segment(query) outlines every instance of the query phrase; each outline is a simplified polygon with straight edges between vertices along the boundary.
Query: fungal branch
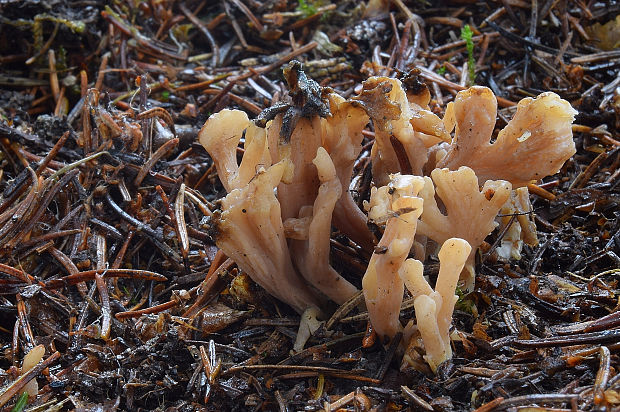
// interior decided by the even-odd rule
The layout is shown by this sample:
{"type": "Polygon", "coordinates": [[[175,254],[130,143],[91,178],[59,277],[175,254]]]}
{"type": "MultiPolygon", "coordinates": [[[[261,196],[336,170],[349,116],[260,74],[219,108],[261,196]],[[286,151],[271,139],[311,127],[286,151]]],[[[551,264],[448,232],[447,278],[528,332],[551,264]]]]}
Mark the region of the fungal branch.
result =
{"type": "Polygon", "coordinates": [[[266,291],[304,315],[295,349],[300,350],[308,336],[318,327],[317,318],[329,300],[341,305],[362,288],[371,324],[385,343],[403,331],[409,359],[419,349],[432,372],[451,356],[449,332],[459,281],[463,290],[472,290],[475,283],[475,252],[498,225],[498,211],[508,237],[499,247],[503,258],[519,258],[523,243],[536,245],[536,230],[531,213],[526,184],[556,172],[575,151],[571,128],[575,113],[570,104],[551,92],[520,101],[514,117],[491,143],[498,101],[489,88],[473,87],[458,93],[441,120],[429,109],[430,93],[411,71],[402,80],[374,76],[364,82],[360,94],[348,100],[308,78],[298,62],[291,62],[283,71],[290,90],[289,99],[263,111],[253,122],[240,110],[224,110],[211,116],[199,133],[200,141],[211,156],[227,194],[211,221],[217,246],[266,291]],[[342,276],[330,263],[330,243],[334,228],[371,254],[363,279],[342,276]],[[354,162],[362,152],[363,130],[371,121],[375,138],[370,152],[373,187],[362,212],[350,193],[354,162]],[[439,255],[440,272],[433,288],[423,276],[424,261],[430,255],[439,255]],[[406,287],[414,299],[415,318],[403,328],[400,311],[406,287]],[[242,141],[244,150],[240,164],[236,153],[242,141]],[[503,219],[507,213],[520,217],[503,219]],[[377,231],[370,231],[368,221],[377,231]]]}

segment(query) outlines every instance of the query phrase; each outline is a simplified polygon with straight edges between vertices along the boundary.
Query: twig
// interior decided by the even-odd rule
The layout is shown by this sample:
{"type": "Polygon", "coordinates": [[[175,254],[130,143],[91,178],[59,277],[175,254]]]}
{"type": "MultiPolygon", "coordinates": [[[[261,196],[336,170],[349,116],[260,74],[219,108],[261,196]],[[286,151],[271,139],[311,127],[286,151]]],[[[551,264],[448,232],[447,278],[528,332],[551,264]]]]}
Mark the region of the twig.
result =
{"type": "Polygon", "coordinates": [[[18,394],[25,385],[53,363],[60,357],[60,353],[56,351],[46,359],[38,364],[27,372],[21,376],[5,389],[0,395],[0,407],[4,406],[12,397],[18,394]]]}
{"type": "Polygon", "coordinates": [[[212,64],[214,68],[219,66],[220,60],[219,62],[220,57],[219,56],[220,52],[216,42],[209,30],[194,14],[192,14],[184,3],[180,3],[179,7],[183,13],[203,34],[207,39],[211,48],[212,52],[212,64]]]}

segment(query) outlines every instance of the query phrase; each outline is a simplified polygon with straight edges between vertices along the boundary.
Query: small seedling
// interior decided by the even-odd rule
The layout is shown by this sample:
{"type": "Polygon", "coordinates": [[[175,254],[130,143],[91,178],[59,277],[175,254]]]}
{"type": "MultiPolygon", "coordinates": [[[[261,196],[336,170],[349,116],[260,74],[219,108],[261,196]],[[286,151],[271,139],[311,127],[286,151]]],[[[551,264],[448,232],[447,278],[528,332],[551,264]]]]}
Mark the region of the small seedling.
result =
{"type": "Polygon", "coordinates": [[[307,0],[299,0],[299,4],[298,5],[297,10],[303,13],[306,18],[311,16],[317,13],[318,11],[316,7],[311,0],[305,1],[307,0]]]}
{"type": "Polygon", "coordinates": [[[475,77],[475,62],[473,52],[474,48],[473,37],[473,32],[469,25],[465,25],[461,30],[461,37],[466,43],[466,47],[468,55],[468,69],[469,73],[468,80],[468,85],[473,85],[475,77]]]}
{"type": "Polygon", "coordinates": [[[17,401],[11,412],[22,412],[27,404],[28,400],[28,394],[25,390],[20,396],[17,401]]]}

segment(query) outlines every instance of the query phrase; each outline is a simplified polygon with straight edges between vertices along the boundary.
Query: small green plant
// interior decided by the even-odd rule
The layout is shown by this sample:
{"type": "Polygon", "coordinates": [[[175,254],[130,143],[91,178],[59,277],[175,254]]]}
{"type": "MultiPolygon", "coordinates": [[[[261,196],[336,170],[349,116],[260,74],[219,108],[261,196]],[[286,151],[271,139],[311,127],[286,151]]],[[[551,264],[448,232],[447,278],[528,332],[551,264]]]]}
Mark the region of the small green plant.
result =
{"type": "Polygon", "coordinates": [[[468,85],[473,85],[475,77],[475,62],[473,52],[474,48],[473,37],[473,32],[469,25],[465,25],[461,30],[461,37],[466,43],[466,47],[468,55],[468,66],[469,74],[468,85]]]}
{"type": "Polygon", "coordinates": [[[12,412],[22,412],[27,404],[28,398],[28,394],[25,390],[19,397],[17,402],[11,411],[12,412]]]}
{"type": "Polygon", "coordinates": [[[308,2],[305,0],[299,0],[298,7],[295,9],[303,13],[305,18],[309,17],[317,13],[318,11],[314,3],[310,0],[308,2]]]}
{"type": "Polygon", "coordinates": [[[469,313],[477,317],[478,315],[478,311],[474,301],[469,298],[466,293],[465,293],[457,286],[455,293],[458,297],[458,299],[455,305],[455,309],[460,310],[464,312],[469,313]]]}
{"type": "Polygon", "coordinates": [[[442,75],[443,77],[444,73],[445,75],[446,69],[445,65],[443,65],[437,69],[437,74],[442,75]]]}

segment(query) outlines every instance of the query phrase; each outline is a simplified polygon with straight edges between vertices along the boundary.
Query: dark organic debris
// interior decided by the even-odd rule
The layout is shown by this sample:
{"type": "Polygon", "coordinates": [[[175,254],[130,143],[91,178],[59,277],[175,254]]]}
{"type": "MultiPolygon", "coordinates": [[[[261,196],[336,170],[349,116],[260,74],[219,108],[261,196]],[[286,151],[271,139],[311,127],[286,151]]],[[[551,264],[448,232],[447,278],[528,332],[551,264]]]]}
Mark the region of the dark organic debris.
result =
{"type": "MultiPolygon", "coordinates": [[[[76,2],[58,1],[0,1],[0,346],[0,409],[11,410],[25,390],[35,391],[27,402],[41,410],[468,410],[560,410],[611,411],[620,408],[620,320],[618,303],[620,270],[620,94],[617,1],[449,1],[439,2],[373,1],[156,1],[76,2]],[[280,137],[287,141],[299,117],[331,116],[325,93],[332,90],[370,111],[391,85],[360,83],[373,75],[400,77],[412,99],[430,93],[432,111],[442,118],[447,104],[467,83],[471,67],[467,49],[473,47],[474,83],[489,86],[498,97],[498,128],[502,128],[520,99],[551,90],[566,99],[580,112],[573,130],[578,153],[559,173],[529,186],[540,242],[537,248],[525,247],[520,261],[501,262],[495,250],[510,225],[490,235],[479,259],[475,291],[461,294],[454,317],[453,359],[428,376],[401,362],[398,340],[384,348],[370,324],[361,293],[339,307],[325,308],[333,317],[315,331],[303,351],[291,353],[301,317],[261,289],[213,244],[215,204],[225,194],[210,157],[194,140],[209,114],[230,106],[246,110],[261,128],[277,116],[284,116],[280,137]],[[37,345],[45,346],[45,356],[30,370],[21,370],[23,359],[37,345]],[[461,39],[458,34],[465,24],[472,29],[472,38],[461,39]]],[[[331,238],[332,266],[357,286],[370,255],[335,230],[331,238]]],[[[354,166],[354,199],[360,204],[370,196],[370,149],[378,122],[364,130],[363,149],[354,166]]],[[[371,115],[375,119],[396,117],[397,104],[381,100],[388,111],[371,115]]],[[[413,303],[405,298],[400,315],[411,319],[413,303]]],[[[433,284],[439,267],[428,264],[424,272],[433,284]]],[[[398,157],[403,171],[411,168],[406,157],[398,157]]]]}

